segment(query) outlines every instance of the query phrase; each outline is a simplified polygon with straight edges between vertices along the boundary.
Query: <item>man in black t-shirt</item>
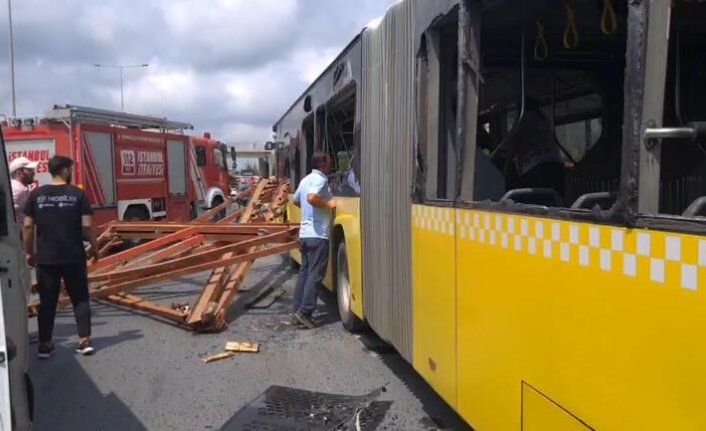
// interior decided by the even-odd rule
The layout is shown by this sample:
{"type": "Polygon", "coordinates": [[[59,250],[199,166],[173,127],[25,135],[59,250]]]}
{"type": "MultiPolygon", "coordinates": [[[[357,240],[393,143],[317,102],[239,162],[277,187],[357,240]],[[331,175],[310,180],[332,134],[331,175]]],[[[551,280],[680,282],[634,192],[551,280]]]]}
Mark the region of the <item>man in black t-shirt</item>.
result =
{"type": "Polygon", "coordinates": [[[38,357],[44,359],[49,358],[54,350],[52,339],[56,311],[62,279],[72,302],[79,335],[79,342],[76,351],[82,354],[89,355],[95,353],[90,341],[91,329],[91,321],[87,274],[87,256],[83,242],[84,236],[90,241],[90,257],[98,260],[97,240],[93,223],[92,210],[84,192],[71,184],[73,160],[62,156],[54,156],[49,160],[48,167],[53,178],[51,183],[40,187],[31,193],[25,208],[24,233],[24,244],[30,266],[36,266],[40,304],[38,317],[39,341],[38,357]],[[36,254],[35,251],[35,230],[36,232],[36,254]]]}

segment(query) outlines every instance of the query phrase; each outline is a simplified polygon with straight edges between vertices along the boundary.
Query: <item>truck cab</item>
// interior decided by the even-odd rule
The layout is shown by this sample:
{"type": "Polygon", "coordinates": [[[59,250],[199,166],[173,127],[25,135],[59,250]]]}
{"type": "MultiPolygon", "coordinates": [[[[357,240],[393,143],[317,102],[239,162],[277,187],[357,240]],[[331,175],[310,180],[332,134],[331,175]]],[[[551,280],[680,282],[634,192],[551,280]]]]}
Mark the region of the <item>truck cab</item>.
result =
{"type": "Polygon", "coordinates": [[[202,179],[203,183],[208,185],[205,192],[203,205],[207,208],[212,208],[224,202],[226,197],[230,192],[230,177],[228,167],[229,150],[225,144],[219,141],[212,139],[210,133],[204,133],[203,137],[190,137],[191,145],[194,151],[196,164],[202,179]]]}

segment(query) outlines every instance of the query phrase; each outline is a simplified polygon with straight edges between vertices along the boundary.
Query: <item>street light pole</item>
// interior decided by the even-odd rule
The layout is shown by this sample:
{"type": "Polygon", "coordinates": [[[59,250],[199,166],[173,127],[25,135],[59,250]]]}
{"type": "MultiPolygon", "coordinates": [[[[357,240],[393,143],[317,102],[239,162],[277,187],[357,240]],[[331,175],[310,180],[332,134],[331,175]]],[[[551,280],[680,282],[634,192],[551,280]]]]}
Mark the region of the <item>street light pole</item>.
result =
{"type": "Polygon", "coordinates": [[[11,91],[11,106],[12,116],[16,118],[16,104],[15,81],[14,51],[13,30],[12,11],[12,7],[11,0],[7,0],[8,9],[9,31],[9,45],[10,67],[11,91]]]}
{"type": "Polygon", "coordinates": [[[144,68],[150,66],[146,62],[145,64],[133,65],[112,65],[94,64],[95,67],[106,68],[119,69],[120,75],[120,83],[121,105],[121,111],[124,111],[124,69],[129,68],[144,68]]]}
{"type": "Polygon", "coordinates": [[[123,78],[124,73],[124,69],[122,66],[120,69],[120,77],[121,97],[121,111],[124,111],[124,76],[123,78]]]}

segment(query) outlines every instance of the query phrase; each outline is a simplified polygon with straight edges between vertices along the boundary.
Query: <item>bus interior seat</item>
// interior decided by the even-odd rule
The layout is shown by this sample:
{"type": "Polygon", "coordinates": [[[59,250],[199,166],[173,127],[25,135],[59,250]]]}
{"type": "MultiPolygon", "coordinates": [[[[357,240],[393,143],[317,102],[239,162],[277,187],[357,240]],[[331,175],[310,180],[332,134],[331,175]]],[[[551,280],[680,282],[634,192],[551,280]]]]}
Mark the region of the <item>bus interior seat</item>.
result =
{"type": "Polygon", "coordinates": [[[512,202],[522,204],[546,206],[547,207],[559,207],[563,206],[563,202],[559,194],[554,189],[546,188],[520,188],[507,191],[504,196],[500,200],[500,202],[512,202]]]}
{"type": "Polygon", "coordinates": [[[617,197],[616,193],[608,192],[594,192],[592,193],[587,193],[582,195],[571,205],[571,209],[586,209],[590,210],[597,206],[598,206],[603,210],[609,210],[616,201],[617,197]]]}
{"type": "Polygon", "coordinates": [[[706,196],[701,196],[692,202],[685,210],[682,215],[685,217],[706,217],[706,196]]]}
{"type": "Polygon", "coordinates": [[[550,161],[546,161],[539,164],[518,178],[519,186],[514,188],[527,188],[539,190],[542,189],[550,189],[555,191],[559,196],[563,196],[565,186],[566,170],[563,163],[550,161]]]}
{"type": "Polygon", "coordinates": [[[476,149],[475,170],[474,193],[474,199],[478,201],[482,201],[486,200],[497,201],[504,195],[506,188],[505,178],[503,174],[494,163],[491,158],[479,149],[476,149]]]}

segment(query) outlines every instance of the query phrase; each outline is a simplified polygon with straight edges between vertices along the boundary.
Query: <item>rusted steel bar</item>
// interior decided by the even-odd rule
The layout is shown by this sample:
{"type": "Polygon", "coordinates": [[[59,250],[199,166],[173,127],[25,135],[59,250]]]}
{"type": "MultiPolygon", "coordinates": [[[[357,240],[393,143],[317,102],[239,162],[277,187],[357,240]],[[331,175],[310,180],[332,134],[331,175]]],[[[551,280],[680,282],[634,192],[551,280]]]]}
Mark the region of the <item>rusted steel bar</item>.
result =
{"type": "Polygon", "coordinates": [[[261,180],[256,187],[250,200],[245,208],[242,213],[240,219],[240,223],[248,223],[252,215],[255,210],[255,206],[260,203],[260,198],[265,188],[269,184],[269,180],[261,180]]]}
{"type": "Polygon", "coordinates": [[[134,258],[146,252],[154,250],[161,247],[187,238],[196,234],[198,232],[192,226],[174,233],[137,246],[100,260],[94,264],[89,264],[88,271],[92,272],[108,266],[114,264],[127,261],[129,259],[134,258]]]}
{"type": "MultiPolygon", "coordinates": [[[[223,286],[225,280],[221,277],[219,282],[208,297],[202,295],[199,299],[198,305],[199,305],[198,313],[192,313],[189,317],[189,321],[194,328],[209,329],[218,329],[225,324],[213,322],[217,315],[222,319],[233,298],[239,287],[240,283],[252,266],[253,260],[249,260],[230,267],[228,272],[233,274],[228,279],[227,284],[223,286]]],[[[240,223],[249,223],[255,215],[264,200],[263,195],[277,189],[273,187],[274,184],[267,180],[262,180],[254,190],[252,198],[241,214],[240,223]]],[[[257,251],[259,247],[254,244],[247,252],[252,253],[257,251]]]]}
{"type": "MultiPolygon", "coordinates": [[[[213,270],[208,282],[195,303],[186,321],[187,325],[195,325],[201,322],[206,311],[211,303],[217,301],[223,290],[230,275],[230,271],[228,267],[221,267],[213,270]]],[[[233,257],[233,253],[227,253],[222,257],[226,259],[233,257]]]]}
{"type": "Polygon", "coordinates": [[[219,205],[215,207],[210,209],[201,215],[196,218],[192,220],[192,223],[208,223],[212,222],[213,217],[219,213],[228,209],[235,203],[235,199],[231,198],[226,198],[224,202],[219,205]]]}
{"type": "Polygon", "coordinates": [[[175,243],[152,254],[139,256],[138,258],[126,262],[125,265],[121,266],[121,269],[125,269],[138,267],[143,264],[152,264],[160,262],[171,257],[179,256],[183,252],[194,249],[203,243],[205,239],[203,235],[196,235],[182,241],[175,243]]]}
{"type": "Polygon", "coordinates": [[[158,304],[148,301],[141,297],[135,295],[125,294],[113,294],[103,299],[117,305],[157,315],[180,323],[184,321],[186,315],[183,311],[177,310],[158,304]]]}
{"type": "Polygon", "coordinates": [[[142,277],[148,276],[161,271],[168,271],[173,268],[195,265],[207,260],[215,260],[218,264],[218,259],[224,254],[228,252],[241,252],[248,249],[253,246],[274,242],[285,242],[291,240],[297,231],[296,227],[289,230],[262,236],[197,254],[167,262],[151,265],[147,267],[124,270],[119,270],[108,273],[102,274],[89,275],[89,282],[108,281],[127,278],[142,277]]]}
{"type": "Polygon", "coordinates": [[[217,221],[216,223],[220,224],[224,224],[231,223],[239,219],[242,213],[242,209],[239,209],[230,214],[223,218],[217,221]]]}
{"type": "Polygon", "coordinates": [[[233,272],[224,289],[213,316],[204,316],[204,324],[211,330],[221,330],[225,329],[226,323],[226,317],[227,309],[237,293],[242,282],[255,261],[251,260],[249,261],[240,263],[233,272]]]}
{"type": "Polygon", "coordinates": [[[126,223],[114,227],[116,234],[133,233],[140,233],[140,232],[164,234],[174,233],[187,228],[192,228],[196,229],[196,233],[203,234],[240,234],[244,235],[253,234],[257,234],[259,229],[266,228],[271,231],[276,230],[285,230],[297,224],[283,223],[270,224],[266,223],[240,224],[225,224],[215,223],[195,225],[194,224],[172,223],[126,223]]]}
{"type": "MultiPolygon", "coordinates": [[[[204,318],[204,314],[217,312],[217,310],[210,309],[214,303],[218,302],[220,296],[224,289],[228,274],[237,268],[224,267],[214,269],[209,279],[209,283],[201,293],[194,306],[187,320],[190,325],[201,325],[204,318]]],[[[240,222],[243,223],[249,220],[255,209],[255,207],[261,205],[260,198],[269,181],[263,179],[254,189],[251,198],[245,208],[240,211],[240,222]]],[[[227,259],[232,257],[232,253],[228,253],[222,257],[227,259]]],[[[251,251],[255,245],[251,245],[248,251],[251,251]]]]}
{"type": "Polygon", "coordinates": [[[99,245],[100,246],[111,239],[112,235],[112,233],[111,228],[114,222],[110,222],[106,224],[99,227],[99,229],[101,229],[105,228],[99,236],[98,235],[97,241],[99,245]]]}
{"type": "Polygon", "coordinates": [[[252,195],[256,187],[251,187],[246,190],[239,193],[234,197],[228,197],[222,204],[207,211],[203,214],[193,220],[192,222],[197,223],[207,223],[212,222],[213,218],[219,213],[230,208],[232,206],[243,199],[248,197],[252,195]]]}
{"type": "Polygon", "coordinates": [[[267,223],[272,223],[283,214],[283,207],[288,199],[288,192],[291,184],[287,181],[282,181],[279,185],[276,190],[271,199],[272,203],[264,213],[261,219],[267,223]]]}
{"type": "MultiPolygon", "coordinates": [[[[262,180],[255,186],[205,213],[190,223],[170,222],[110,222],[102,234],[101,253],[108,253],[111,247],[124,240],[155,238],[149,242],[103,259],[89,268],[90,296],[94,299],[104,299],[117,305],[145,312],[174,321],[196,330],[216,330],[224,328],[228,308],[235,297],[242,282],[257,258],[281,253],[297,247],[296,239],[297,225],[272,222],[282,215],[290,187],[288,182],[262,180]],[[140,287],[186,275],[197,273],[212,269],[212,274],[189,313],[188,308],[178,310],[153,303],[128,292],[140,287]],[[244,197],[248,197],[248,204],[216,222],[210,221],[217,213],[240,201],[244,197]]],[[[67,295],[61,294],[58,306],[65,306],[71,304],[67,295]]],[[[38,304],[32,302],[27,310],[36,314],[38,304]]]]}
{"type": "Polygon", "coordinates": [[[186,275],[193,274],[220,267],[234,265],[245,261],[249,261],[271,255],[282,253],[298,247],[298,241],[292,241],[286,243],[264,248],[255,252],[238,255],[231,258],[207,262],[185,268],[183,267],[169,271],[156,274],[135,280],[131,280],[110,285],[102,289],[90,291],[90,297],[94,299],[101,298],[118,293],[131,291],[138,287],[149,285],[154,283],[179,277],[186,275]]]}
{"type": "MultiPolygon", "coordinates": [[[[205,241],[216,241],[230,243],[240,242],[257,237],[255,233],[245,235],[243,234],[221,234],[213,233],[211,234],[202,234],[205,241]]],[[[126,233],[121,235],[121,238],[125,240],[133,240],[137,239],[150,241],[161,238],[165,235],[154,233],[126,233]]]]}
{"type": "Polygon", "coordinates": [[[103,258],[109,253],[112,248],[123,242],[120,239],[116,238],[111,238],[110,240],[106,242],[103,246],[99,246],[101,247],[99,251],[99,257],[103,258]]]}

